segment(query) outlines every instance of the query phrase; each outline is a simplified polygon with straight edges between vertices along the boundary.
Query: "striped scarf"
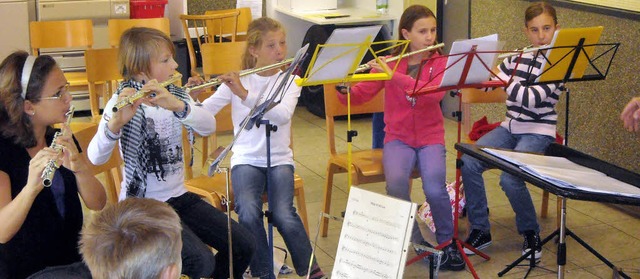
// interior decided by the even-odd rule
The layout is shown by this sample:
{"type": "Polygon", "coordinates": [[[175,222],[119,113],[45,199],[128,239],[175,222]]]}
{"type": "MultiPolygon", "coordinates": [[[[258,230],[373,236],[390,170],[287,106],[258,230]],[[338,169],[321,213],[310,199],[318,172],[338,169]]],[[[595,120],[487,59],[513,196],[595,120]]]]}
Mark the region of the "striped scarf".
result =
{"type": "MultiPolygon", "coordinates": [[[[141,105],[131,120],[123,127],[120,142],[125,165],[126,193],[126,197],[145,197],[147,182],[147,168],[149,157],[148,134],[146,124],[145,109],[141,105]]],[[[190,98],[181,88],[170,84],[167,88],[169,92],[181,100],[189,102],[190,98]]],[[[120,83],[116,93],[117,95],[125,88],[129,87],[139,91],[144,84],[132,80],[128,80],[120,83]]],[[[191,128],[188,128],[190,142],[193,142],[194,137],[191,128]]]]}

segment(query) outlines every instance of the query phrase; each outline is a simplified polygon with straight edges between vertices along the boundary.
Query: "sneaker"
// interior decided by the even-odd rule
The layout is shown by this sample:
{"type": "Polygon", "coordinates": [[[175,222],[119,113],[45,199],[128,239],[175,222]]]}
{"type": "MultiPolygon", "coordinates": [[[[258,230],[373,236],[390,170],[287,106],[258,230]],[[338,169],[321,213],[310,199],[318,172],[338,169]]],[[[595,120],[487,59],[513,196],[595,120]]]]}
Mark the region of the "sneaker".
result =
{"type": "Polygon", "coordinates": [[[451,243],[450,245],[446,246],[443,250],[443,254],[441,259],[440,266],[439,266],[441,270],[460,271],[465,269],[465,263],[455,243],[451,243]]]}
{"type": "Polygon", "coordinates": [[[294,270],[286,264],[283,264],[279,271],[279,274],[284,275],[290,274],[294,272],[294,270]]]}
{"type": "MultiPolygon", "coordinates": [[[[416,255],[420,255],[426,252],[433,252],[420,247],[414,245],[413,247],[416,254],[416,255]]],[[[431,244],[424,240],[420,242],[420,245],[423,246],[430,248],[435,248],[431,244]]],[[[428,264],[429,262],[429,256],[427,256],[421,259],[428,264]]]]}
{"type": "MultiPolygon", "coordinates": [[[[492,242],[490,233],[481,231],[481,230],[474,229],[470,232],[469,236],[465,242],[469,244],[473,247],[478,250],[481,250],[486,248],[490,246],[492,242]]],[[[469,249],[465,248],[463,249],[466,255],[474,255],[475,253],[469,249]]]]}
{"type": "Polygon", "coordinates": [[[522,251],[522,255],[524,255],[529,252],[532,248],[535,248],[535,260],[539,260],[540,259],[542,255],[542,251],[541,242],[539,234],[534,232],[535,231],[526,231],[524,234],[524,239],[522,251]]]}

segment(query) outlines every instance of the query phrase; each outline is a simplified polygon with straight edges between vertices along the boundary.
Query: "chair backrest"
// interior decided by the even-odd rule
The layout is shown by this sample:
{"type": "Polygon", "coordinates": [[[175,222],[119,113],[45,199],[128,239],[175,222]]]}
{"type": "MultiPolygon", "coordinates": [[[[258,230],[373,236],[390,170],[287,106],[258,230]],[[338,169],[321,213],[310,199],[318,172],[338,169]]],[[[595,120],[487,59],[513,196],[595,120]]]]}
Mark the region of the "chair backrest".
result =
{"type": "Polygon", "coordinates": [[[31,47],[34,55],[39,55],[40,49],[45,48],[92,48],[93,44],[93,25],[91,20],[66,20],[62,21],[30,21],[30,37],[31,47]]]}
{"type": "Polygon", "coordinates": [[[104,181],[103,185],[107,194],[107,199],[110,204],[115,204],[118,200],[119,191],[122,179],[122,173],[121,169],[123,161],[121,159],[119,150],[117,145],[114,149],[109,160],[104,164],[96,166],[90,163],[87,156],[87,152],[88,146],[91,140],[97,132],[98,128],[98,124],[91,126],[85,126],[81,129],[77,131],[74,131],[74,136],[78,141],[82,149],[82,153],[89,164],[90,171],[95,175],[104,174],[104,181]]]}
{"type": "Polygon", "coordinates": [[[129,19],[109,19],[108,22],[109,44],[112,47],[118,47],[119,45],[121,35],[127,30],[133,27],[146,27],[158,29],[170,37],[170,22],[168,18],[161,17],[163,18],[151,18],[129,19]]]}
{"type": "Polygon", "coordinates": [[[462,139],[469,142],[468,135],[472,128],[472,124],[475,120],[472,119],[471,106],[473,104],[501,103],[503,108],[507,97],[507,95],[503,88],[497,88],[491,91],[486,92],[483,90],[472,88],[466,88],[461,90],[461,110],[462,116],[461,131],[462,139]]]}
{"type": "Polygon", "coordinates": [[[246,41],[242,41],[240,42],[212,43],[206,43],[201,45],[200,50],[202,58],[202,70],[206,80],[218,75],[234,71],[238,71],[242,70],[242,55],[246,46],[246,41]]]}
{"type": "Polygon", "coordinates": [[[118,66],[118,48],[107,48],[105,49],[87,49],[85,52],[87,79],[89,86],[89,91],[91,114],[95,118],[100,116],[100,98],[105,103],[110,99],[111,95],[115,90],[117,85],[117,81],[122,78],[118,66]]]}
{"type": "MultiPolygon", "coordinates": [[[[336,154],[335,141],[335,130],[334,117],[347,115],[348,111],[347,105],[340,102],[337,96],[338,93],[335,88],[335,84],[325,84],[324,87],[325,116],[329,148],[331,154],[336,154]]],[[[384,110],[384,92],[381,91],[372,99],[367,102],[360,105],[351,105],[350,113],[353,115],[358,114],[381,112],[384,110]]]]}
{"type": "Polygon", "coordinates": [[[230,21],[234,30],[231,34],[230,41],[235,41],[236,31],[239,11],[232,11],[232,12],[209,15],[189,15],[183,14],[179,16],[181,20],[188,48],[191,68],[191,75],[195,76],[199,75],[196,69],[197,67],[197,60],[194,46],[192,40],[193,38],[197,43],[199,48],[205,43],[214,43],[217,37],[221,43],[224,27],[223,22],[230,21]],[[219,22],[219,28],[208,28],[215,22],[219,22]]]}
{"type": "MultiPolygon", "coordinates": [[[[246,32],[248,31],[248,27],[252,19],[251,9],[248,7],[242,7],[236,9],[214,10],[205,11],[205,15],[216,14],[222,14],[235,11],[235,10],[239,11],[237,23],[236,34],[236,41],[246,41],[246,32]]],[[[222,30],[223,34],[229,34],[229,36],[233,33],[233,29],[231,19],[225,19],[222,23],[222,30]]],[[[213,22],[213,26],[210,28],[219,29],[220,27],[218,22],[213,22]]],[[[223,37],[228,37],[227,35],[223,37]]]]}

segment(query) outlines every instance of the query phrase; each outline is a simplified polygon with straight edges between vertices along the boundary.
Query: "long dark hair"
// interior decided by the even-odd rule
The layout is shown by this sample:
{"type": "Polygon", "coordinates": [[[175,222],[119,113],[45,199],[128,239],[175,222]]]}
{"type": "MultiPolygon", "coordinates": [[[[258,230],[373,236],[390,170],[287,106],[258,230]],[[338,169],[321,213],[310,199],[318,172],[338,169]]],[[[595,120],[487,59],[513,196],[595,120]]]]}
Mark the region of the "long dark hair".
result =
{"type": "Polygon", "coordinates": [[[28,100],[33,103],[39,102],[44,85],[48,76],[57,65],[54,59],[46,55],[39,56],[35,59],[27,87],[26,95],[24,99],[21,95],[22,91],[21,81],[23,68],[26,60],[29,55],[26,51],[16,51],[5,58],[0,65],[0,132],[4,137],[12,139],[15,144],[28,148],[36,145],[36,139],[33,130],[33,125],[29,117],[24,111],[24,101],[28,100]]]}

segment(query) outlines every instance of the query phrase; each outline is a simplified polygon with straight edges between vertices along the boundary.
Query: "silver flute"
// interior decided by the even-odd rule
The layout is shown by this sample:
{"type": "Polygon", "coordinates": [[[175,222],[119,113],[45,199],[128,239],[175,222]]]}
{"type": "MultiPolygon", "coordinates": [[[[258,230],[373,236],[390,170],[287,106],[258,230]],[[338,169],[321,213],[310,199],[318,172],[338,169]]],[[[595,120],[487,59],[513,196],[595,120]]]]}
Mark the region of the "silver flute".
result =
{"type": "MultiPolygon", "coordinates": [[[[60,166],[57,163],[57,158],[62,151],[62,147],[55,142],[57,138],[62,135],[62,130],[55,132],[50,148],[54,149],[57,153],[56,158],[49,160],[43,171],[41,177],[43,181],[43,185],[46,187],[51,187],[53,178],[56,171],[60,166]]],[[[75,106],[71,106],[69,110],[65,115],[67,116],[65,123],[68,126],[73,116],[75,110],[75,106]]]]}

